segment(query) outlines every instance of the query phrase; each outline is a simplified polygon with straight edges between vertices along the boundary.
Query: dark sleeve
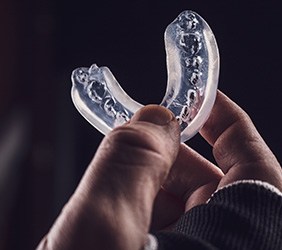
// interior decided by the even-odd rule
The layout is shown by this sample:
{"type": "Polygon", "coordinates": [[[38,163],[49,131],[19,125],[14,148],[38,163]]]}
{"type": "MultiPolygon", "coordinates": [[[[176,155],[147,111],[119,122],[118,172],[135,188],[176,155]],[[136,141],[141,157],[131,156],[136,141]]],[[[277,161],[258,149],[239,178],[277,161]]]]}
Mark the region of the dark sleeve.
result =
{"type": "Polygon", "coordinates": [[[160,232],[155,234],[158,240],[158,250],[176,249],[226,249],[230,250],[234,249],[238,249],[242,250],[247,249],[263,250],[282,249],[282,195],[276,190],[264,186],[246,182],[236,184],[226,187],[215,193],[207,204],[195,207],[185,214],[179,221],[175,228],[174,232],[160,232]]]}

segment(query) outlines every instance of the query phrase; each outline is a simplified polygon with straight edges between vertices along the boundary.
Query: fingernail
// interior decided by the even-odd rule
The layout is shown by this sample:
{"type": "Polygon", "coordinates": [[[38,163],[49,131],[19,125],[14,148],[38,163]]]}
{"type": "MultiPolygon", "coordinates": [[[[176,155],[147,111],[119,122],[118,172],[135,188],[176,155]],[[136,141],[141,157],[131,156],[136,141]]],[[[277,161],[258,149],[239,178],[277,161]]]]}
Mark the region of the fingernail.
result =
{"type": "Polygon", "coordinates": [[[152,123],[158,125],[165,125],[167,124],[174,119],[174,116],[172,112],[165,108],[161,106],[157,105],[147,105],[136,112],[134,116],[132,117],[131,122],[139,121],[143,121],[152,123]]]}

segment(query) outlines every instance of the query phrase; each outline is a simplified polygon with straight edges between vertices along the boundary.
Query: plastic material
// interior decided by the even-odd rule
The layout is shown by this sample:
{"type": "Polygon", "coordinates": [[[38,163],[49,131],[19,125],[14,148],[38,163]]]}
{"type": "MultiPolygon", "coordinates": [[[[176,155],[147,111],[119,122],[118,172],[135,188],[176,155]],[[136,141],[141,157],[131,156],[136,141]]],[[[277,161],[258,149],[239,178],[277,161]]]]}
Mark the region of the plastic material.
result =
{"type": "MultiPolygon", "coordinates": [[[[197,13],[190,11],[184,11],[168,26],[165,32],[165,44],[167,56],[167,60],[168,80],[166,93],[160,105],[164,106],[172,111],[176,117],[181,128],[181,142],[186,141],[198,132],[208,118],[215,100],[219,73],[219,54],[215,38],[208,24],[197,13]]],[[[130,119],[135,112],[143,106],[129,97],[120,86],[116,79],[107,67],[98,67],[95,63],[89,68],[82,67],[74,70],[72,74],[72,98],[75,105],[79,112],[95,127],[105,135],[115,127],[121,125],[130,119]]]]}

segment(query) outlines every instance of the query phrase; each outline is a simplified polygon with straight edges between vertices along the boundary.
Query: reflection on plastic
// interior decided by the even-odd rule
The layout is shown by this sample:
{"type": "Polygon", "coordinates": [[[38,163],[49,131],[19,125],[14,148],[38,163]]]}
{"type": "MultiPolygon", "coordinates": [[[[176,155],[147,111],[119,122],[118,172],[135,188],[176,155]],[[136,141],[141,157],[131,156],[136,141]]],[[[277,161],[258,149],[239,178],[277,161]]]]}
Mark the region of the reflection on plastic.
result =
{"type": "MultiPolygon", "coordinates": [[[[219,54],[215,38],[208,24],[197,13],[190,11],[184,11],[168,26],[165,32],[165,44],[167,56],[167,60],[168,80],[166,93],[161,104],[172,111],[176,117],[181,128],[181,141],[185,142],[198,132],[208,118],[215,100],[219,73],[219,54]]],[[[72,98],[75,105],[79,112],[95,127],[105,135],[115,127],[123,124],[130,119],[135,112],[143,106],[129,97],[120,86],[114,76],[107,67],[98,67],[95,63],[89,68],[79,68],[74,70],[72,74],[72,98]]]]}

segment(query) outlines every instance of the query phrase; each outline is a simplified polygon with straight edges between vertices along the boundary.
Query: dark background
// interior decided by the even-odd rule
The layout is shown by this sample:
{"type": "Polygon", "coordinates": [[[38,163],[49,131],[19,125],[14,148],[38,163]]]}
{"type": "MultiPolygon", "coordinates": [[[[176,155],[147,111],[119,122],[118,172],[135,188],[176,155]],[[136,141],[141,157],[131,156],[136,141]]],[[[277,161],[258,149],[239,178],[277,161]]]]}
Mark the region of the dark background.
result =
{"type": "MultiPolygon", "coordinates": [[[[166,84],[166,70],[163,34],[166,27],[182,10],[189,9],[198,12],[211,26],[217,39],[221,57],[221,64],[219,88],[246,110],[250,114],[258,129],[277,156],[281,159],[281,105],[282,40],[281,36],[282,12],[278,1],[154,1],[145,0],[117,1],[27,0],[23,1],[9,0],[2,0],[0,4],[0,26],[1,30],[0,47],[0,187],[0,249],[33,249],[48,229],[75,188],[103,136],[84,120],[75,109],[70,98],[70,76],[73,69],[80,66],[89,66],[94,62],[101,66],[107,65],[126,91],[134,99],[144,104],[159,103],[164,95],[166,84]],[[18,132],[13,140],[5,137],[14,126],[18,132]],[[10,143],[12,149],[8,155],[4,149],[10,143]]],[[[187,143],[212,160],[210,147],[206,145],[200,137],[197,136],[187,143]]]]}

